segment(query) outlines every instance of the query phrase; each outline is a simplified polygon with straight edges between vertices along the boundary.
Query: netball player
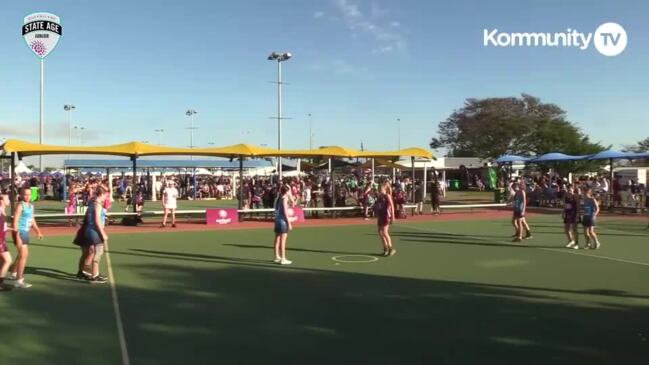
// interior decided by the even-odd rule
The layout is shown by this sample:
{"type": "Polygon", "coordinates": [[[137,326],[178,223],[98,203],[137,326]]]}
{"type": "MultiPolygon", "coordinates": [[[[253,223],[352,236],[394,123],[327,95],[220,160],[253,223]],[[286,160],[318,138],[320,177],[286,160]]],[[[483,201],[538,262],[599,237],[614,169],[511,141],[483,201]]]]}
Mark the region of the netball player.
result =
{"type": "Polygon", "coordinates": [[[274,262],[283,265],[289,265],[293,263],[286,258],[286,243],[289,231],[292,230],[292,225],[288,218],[287,213],[291,199],[290,194],[290,189],[287,185],[283,184],[280,189],[278,197],[275,202],[275,214],[274,233],[275,231],[274,248],[275,258],[274,262]]]}
{"type": "Polygon", "coordinates": [[[513,209],[513,224],[515,228],[515,235],[514,242],[521,242],[523,239],[523,230],[526,230],[525,240],[532,237],[530,229],[525,218],[526,209],[527,205],[525,188],[525,184],[522,180],[519,184],[514,184],[513,209]]]}
{"type": "Polygon", "coordinates": [[[17,205],[14,214],[13,225],[14,229],[13,234],[14,243],[17,249],[17,256],[16,261],[12,268],[11,278],[15,280],[14,285],[15,288],[28,288],[32,286],[24,281],[24,273],[29,254],[28,245],[30,241],[30,232],[32,228],[37,232],[39,240],[43,240],[43,236],[34,218],[34,207],[31,203],[31,188],[21,188],[20,199],[17,205]]]}
{"type": "Polygon", "coordinates": [[[392,197],[392,189],[389,181],[384,181],[380,187],[377,199],[374,205],[375,213],[377,220],[377,225],[379,234],[383,247],[383,252],[382,256],[392,256],[396,253],[396,249],[394,249],[389,230],[390,224],[394,222],[395,212],[394,203],[392,197]]]}
{"type": "Polygon", "coordinates": [[[566,194],[564,198],[564,209],[562,215],[564,223],[564,228],[566,236],[568,240],[567,248],[579,249],[579,241],[578,227],[579,213],[579,193],[575,187],[571,184],[567,186],[566,194]]]}
{"type": "Polygon", "coordinates": [[[586,248],[595,249],[599,249],[601,245],[595,232],[596,218],[600,211],[599,205],[593,196],[592,192],[592,188],[588,187],[585,193],[583,213],[582,220],[582,224],[584,228],[584,233],[586,240],[586,248]]]}
{"type": "Polygon", "coordinates": [[[10,205],[9,196],[4,192],[0,194],[0,291],[5,289],[4,284],[4,278],[7,273],[9,268],[12,263],[12,258],[6,244],[6,233],[9,229],[7,224],[6,207],[10,205]]]}

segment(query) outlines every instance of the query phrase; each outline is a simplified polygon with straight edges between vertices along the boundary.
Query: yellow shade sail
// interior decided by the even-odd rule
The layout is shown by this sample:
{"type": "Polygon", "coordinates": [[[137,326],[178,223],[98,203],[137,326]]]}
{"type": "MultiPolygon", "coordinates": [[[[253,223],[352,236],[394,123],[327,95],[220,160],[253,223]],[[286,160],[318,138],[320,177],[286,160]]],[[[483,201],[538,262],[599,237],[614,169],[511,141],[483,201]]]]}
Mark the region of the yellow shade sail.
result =
{"type": "Polygon", "coordinates": [[[85,154],[108,155],[135,157],[163,155],[189,155],[234,158],[240,156],[252,158],[257,157],[315,158],[376,158],[393,160],[403,156],[410,157],[436,159],[431,153],[421,148],[408,148],[398,151],[378,152],[366,151],[362,152],[357,150],[338,146],[331,146],[308,150],[279,150],[247,144],[238,144],[224,147],[206,148],[181,148],[162,146],[138,142],[131,142],[122,144],[103,146],[64,146],[40,144],[19,140],[10,139],[2,145],[2,151],[6,153],[17,153],[22,156],[68,154],[85,154]]]}
{"type": "Polygon", "coordinates": [[[416,147],[410,147],[412,148],[407,148],[396,151],[377,152],[373,151],[368,151],[362,152],[356,157],[367,158],[374,158],[395,159],[401,157],[410,157],[431,159],[436,160],[436,157],[430,152],[422,148],[416,147]]]}

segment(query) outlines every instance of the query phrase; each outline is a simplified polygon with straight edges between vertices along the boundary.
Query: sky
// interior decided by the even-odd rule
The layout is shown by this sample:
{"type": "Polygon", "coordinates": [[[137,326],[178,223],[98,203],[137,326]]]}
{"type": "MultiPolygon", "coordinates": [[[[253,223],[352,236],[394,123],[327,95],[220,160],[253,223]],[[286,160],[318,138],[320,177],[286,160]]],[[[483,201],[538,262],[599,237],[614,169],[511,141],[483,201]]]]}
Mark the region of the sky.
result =
{"type": "Polygon", "coordinates": [[[100,145],[136,140],[175,146],[190,146],[188,108],[196,109],[194,146],[228,145],[243,142],[277,147],[277,106],[277,65],[266,58],[273,51],[289,51],[294,57],[283,64],[284,100],[283,144],[283,148],[308,148],[311,123],[314,146],[336,145],[377,150],[394,149],[399,145],[427,147],[439,124],[469,98],[518,96],[524,92],[560,106],[592,139],[617,148],[649,137],[649,73],[649,3],[640,1],[530,1],[319,0],[159,1],[23,0],[0,3],[0,137],[38,141],[39,96],[39,62],[20,35],[24,16],[35,11],[52,12],[60,17],[64,33],[57,47],[45,60],[45,143],[68,144],[69,134],[64,104],[76,105],[70,125],[84,128],[82,133],[72,128],[73,144],[100,145]],[[483,29],[496,29],[507,32],[563,32],[568,28],[591,33],[604,22],[616,22],[626,29],[629,44],[621,55],[606,58],[594,49],[531,47],[484,47],[483,29]]]}

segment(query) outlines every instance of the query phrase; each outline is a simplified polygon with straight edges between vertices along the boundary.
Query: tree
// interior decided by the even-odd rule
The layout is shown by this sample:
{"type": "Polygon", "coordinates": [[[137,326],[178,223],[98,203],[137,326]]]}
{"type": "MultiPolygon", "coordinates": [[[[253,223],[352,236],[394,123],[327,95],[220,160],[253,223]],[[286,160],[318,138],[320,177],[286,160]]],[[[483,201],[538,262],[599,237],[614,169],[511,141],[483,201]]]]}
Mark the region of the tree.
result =
{"type": "Polygon", "coordinates": [[[637,141],[637,145],[625,146],[624,151],[627,152],[645,152],[649,151],[649,137],[648,137],[643,140],[638,142],[637,141]]]}
{"type": "Polygon", "coordinates": [[[540,99],[523,93],[519,99],[514,97],[502,98],[467,99],[463,107],[455,111],[444,121],[439,124],[438,137],[431,140],[430,146],[434,149],[444,147],[448,148],[449,156],[461,157],[472,156],[484,158],[496,158],[504,154],[536,155],[551,152],[561,152],[569,154],[590,154],[605,150],[604,146],[593,142],[576,126],[567,120],[565,111],[556,105],[549,103],[542,103],[540,99]]]}

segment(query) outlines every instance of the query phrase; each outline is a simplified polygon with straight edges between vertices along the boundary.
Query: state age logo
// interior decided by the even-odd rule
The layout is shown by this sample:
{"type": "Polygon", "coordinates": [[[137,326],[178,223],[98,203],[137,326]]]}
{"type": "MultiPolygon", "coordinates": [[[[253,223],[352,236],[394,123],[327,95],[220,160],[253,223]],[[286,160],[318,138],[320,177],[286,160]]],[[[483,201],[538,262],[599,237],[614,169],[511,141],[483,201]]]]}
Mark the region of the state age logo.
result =
{"type": "Polygon", "coordinates": [[[226,210],[222,209],[217,212],[219,217],[216,221],[216,223],[221,224],[227,224],[231,222],[231,220],[228,216],[228,212],[226,210]]]}
{"type": "Polygon", "coordinates": [[[27,44],[37,57],[43,59],[54,50],[62,34],[62,27],[60,24],[60,18],[54,14],[41,12],[28,15],[24,18],[24,24],[22,27],[22,34],[27,44]]]}

